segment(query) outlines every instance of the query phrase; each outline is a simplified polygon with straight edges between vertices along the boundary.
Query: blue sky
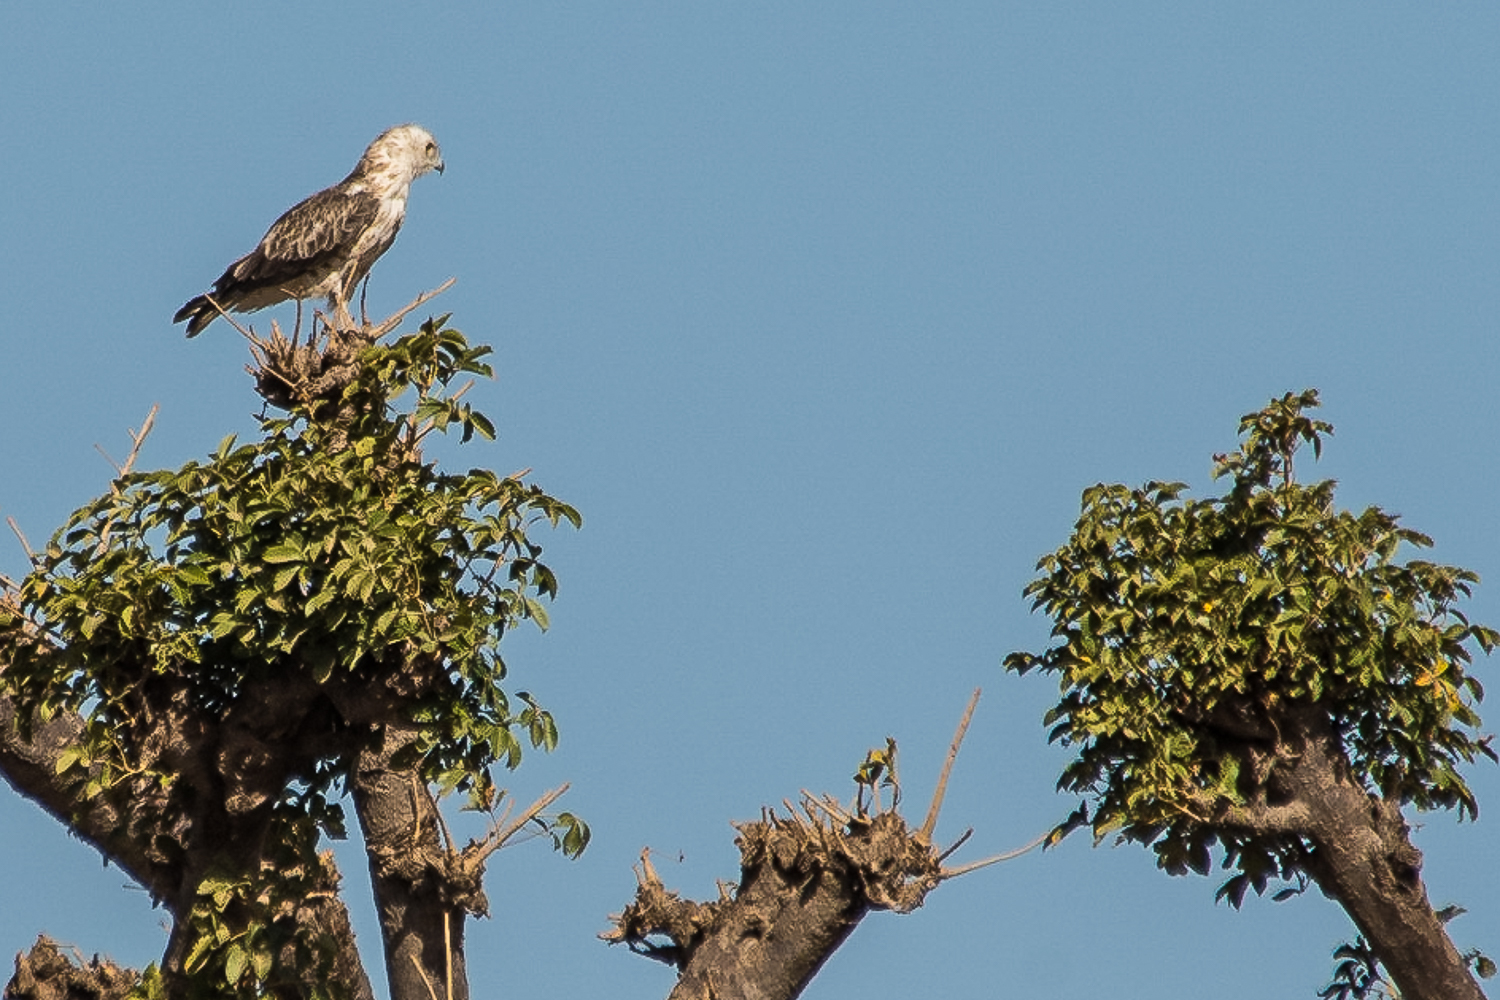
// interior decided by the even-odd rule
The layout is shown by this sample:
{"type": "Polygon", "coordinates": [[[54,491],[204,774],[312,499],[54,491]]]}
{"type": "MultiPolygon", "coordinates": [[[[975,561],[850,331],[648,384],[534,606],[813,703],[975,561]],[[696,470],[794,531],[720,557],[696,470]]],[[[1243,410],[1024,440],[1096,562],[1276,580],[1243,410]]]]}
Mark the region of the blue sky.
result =
{"type": "MultiPolygon", "coordinates": [[[[458,284],[433,306],[473,339],[495,345],[498,378],[470,395],[497,421],[499,441],[444,453],[448,460],[532,475],[583,512],[586,526],[543,539],[562,586],[550,633],[508,638],[514,680],[555,710],[563,735],[556,754],[530,756],[509,783],[522,798],[570,780],[569,806],[593,824],[594,845],[574,864],[534,842],[498,854],[488,884],[495,917],[469,930],[476,995],[665,996],[672,973],[594,939],[633,891],[630,863],[650,844],[670,885],[701,899],[738,872],[730,825],[805,788],[845,795],[865,749],[898,739],[911,810],[919,815],[968,692],[986,689],[949,795],[940,837],[976,828],[964,859],[1026,843],[1072,808],[1052,787],[1066,755],[1043,737],[1052,681],[1002,673],[1003,654],[1046,642],[1020,593],[1038,556],[1063,542],[1088,484],[1182,478],[1207,491],[1211,454],[1232,448],[1237,416],[1286,391],[1318,386],[1337,430],[1318,474],[1339,478],[1344,505],[1380,504],[1438,540],[1437,557],[1500,579],[1494,516],[1500,192],[1500,13],[1492,5],[1095,3],[395,5],[354,5],[13,5],[0,32],[1,277],[7,314],[0,387],[0,508],[38,542],[109,481],[95,442],[119,456],[151,403],[162,409],[141,464],[174,466],[255,425],[242,341],[223,323],[188,343],[168,319],[298,199],[343,177],[373,135],[397,122],[420,121],[442,141],[448,172],[417,181],[402,236],[372,272],[370,312],[381,315],[451,276],[458,284]]],[[[1328,980],[1331,948],[1354,933],[1339,908],[1318,896],[1215,907],[1215,879],[1166,877],[1141,848],[1095,849],[1082,838],[943,886],[912,916],[872,915],[808,990],[806,997],[1309,997],[1328,980]]],[[[37,809],[0,791],[0,954],[24,949],[39,930],[137,965],[160,954],[162,914],[37,809]]],[[[1500,957],[1500,768],[1472,771],[1484,814],[1471,826],[1444,814],[1414,817],[1433,901],[1467,906],[1453,937],[1500,957]]],[[[343,860],[372,969],[380,962],[358,854],[343,860]]],[[[1470,610],[1500,624],[1496,591],[1482,587],[1470,610]]],[[[0,540],[0,571],[20,575],[20,547],[0,540]]]]}

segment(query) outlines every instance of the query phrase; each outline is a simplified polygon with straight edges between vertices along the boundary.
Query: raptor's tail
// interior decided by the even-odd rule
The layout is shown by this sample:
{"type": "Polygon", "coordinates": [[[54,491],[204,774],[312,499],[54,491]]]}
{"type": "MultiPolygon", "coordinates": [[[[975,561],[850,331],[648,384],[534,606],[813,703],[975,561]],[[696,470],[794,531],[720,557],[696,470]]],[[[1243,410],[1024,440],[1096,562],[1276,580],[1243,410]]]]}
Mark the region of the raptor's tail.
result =
{"type": "Polygon", "coordinates": [[[178,310],[173,318],[173,324],[188,320],[186,335],[189,338],[195,337],[215,319],[219,317],[219,311],[206,295],[199,295],[189,301],[178,310]]]}

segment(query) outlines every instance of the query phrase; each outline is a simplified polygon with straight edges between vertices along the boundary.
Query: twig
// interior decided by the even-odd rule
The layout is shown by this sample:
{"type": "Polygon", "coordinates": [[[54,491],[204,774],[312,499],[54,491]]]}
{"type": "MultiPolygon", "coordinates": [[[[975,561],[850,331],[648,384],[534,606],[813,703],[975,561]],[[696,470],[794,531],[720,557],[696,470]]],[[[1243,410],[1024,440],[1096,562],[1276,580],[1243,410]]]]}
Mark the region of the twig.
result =
{"type": "Polygon", "coordinates": [[[409,958],[421,977],[428,991],[431,1000],[438,1000],[437,994],[416,955],[411,955],[409,958]]]}
{"type": "Polygon", "coordinates": [[[1046,842],[1050,836],[1050,832],[1039,837],[1023,847],[979,861],[974,862],[952,869],[943,868],[940,872],[940,878],[945,879],[950,879],[987,866],[1019,857],[1031,851],[1046,842]]]}
{"type": "Polygon", "coordinates": [[[804,798],[804,810],[809,805],[816,807],[831,818],[846,826],[851,822],[852,817],[842,809],[840,805],[829,797],[819,798],[815,797],[804,788],[802,794],[804,798]]]}
{"type": "Polygon", "coordinates": [[[474,844],[464,851],[465,862],[471,864],[481,863],[497,850],[501,848],[509,838],[533,820],[540,813],[568,791],[570,786],[566,783],[546,793],[509,823],[503,826],[497,825],[486,837],[484,841],[474,844]]]}
{"type": "Polygon", "coordinates": [[[117,476],[123,475],[123,470],[120,464],[116,462],[100,444],[96,443],[94,445],[95,450],[115,469],[117,476]]]}
{"type": "Polygon", "coordinates": [[[365,335],[372,340],[377,339],[394,329],[401,323],[408,314],[429,300],[444,292],[456,282],[456,278],[450,278],[436,289],[423,293],[406,306],[385,320],[371,332],[365,335]]]}
{"type": "MultiPolygon", "coordinates": [[[[414,412],[408,416],[407,425],[407,448],[414,448],[436,427],[436,420],[431,418],[418,425],[414,412]]],[[[448,398],[448,402],[452,403],[459,399],[473,387],[475,382],[471,379],[458,391],[448,398]]]]}
{"type": "Polygon", "coordinates": [[[937,856],[936,861],[940,864],[959,849],[974,833],[972,826],[961,836],[952,845],[937,856]]]}
{"type": "Polygon", "coordinates": [[[13,517],[7,516],[6,520],[11,529],[15,534],[27,556],[30,563],[34,567],[39,566],[39,560],[16,521],[13,517]]]}
{"type": "MultiPolygon", "coordinates": [[[[153,404],[139,431],[127,428],[127,432],[132,440],[132,447],[123,465],[117,465],[111,460],[117,471],[117,477],[111,485],[111,495],[117,498],[120,496],[120,480],[129,474],[135,464],[144,441],[154,426],[154,422],[159,410],[159,404],[153,404]]],[[[102,554],[106,551],[111,533],[113,521],[111,517],[101,529],[96,553],[102,554]]],[[[109,459],[108,455],[96,443],[96,448],[109,459]]]]}
{"type": "Polygon", "coordinates": [[[450,914],[446,908],[443,913],[444,922],[445,954],[446,1000],[452,1000],[453,990],[452,948],[450,914]]]}
{"type": "Polygon", "coordinates": [[[924,844],[931,844],[932,836],[941,808],[950,774],[982,690],[976,688],[961,719],[950,747],[928,812],[922,826],[914,836],[924,844]]]}
{"type": "Polygon", "coordinates": [[[222,317],[228,321],[243,336],[255,343],[256,338],[254,334],[241,325],[221,306],[215,301],[213,297],[205,294],[204,298],[218,313],[222,317]]]}
{"type": "Polygon", "coordinates": [[[136,460],[143,442],[154,426],[154,422],[159,411],[159,404],[153,404],[139,432],[127,429],[133,443],[132,448],[121,470],[121,476],[129,474],[136,460]]]}

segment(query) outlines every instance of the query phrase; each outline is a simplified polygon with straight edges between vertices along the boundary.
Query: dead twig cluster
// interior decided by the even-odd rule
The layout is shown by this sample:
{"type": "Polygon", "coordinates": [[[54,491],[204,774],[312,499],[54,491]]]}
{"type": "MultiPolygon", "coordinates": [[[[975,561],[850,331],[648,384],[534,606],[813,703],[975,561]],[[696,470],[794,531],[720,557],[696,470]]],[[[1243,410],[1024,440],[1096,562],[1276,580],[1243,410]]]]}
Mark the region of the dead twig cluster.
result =
{"type": "Polygon", "coordinates": [[[365,322],[355,327],[352,321],[335,323],[320,312],[316,313],[312,331],[304,342],[300,336],[300,319],[289,338],[273,320],[269,336],[262,336],[241,326],[221,310],[247,340],[255,363],[246,368],[255,380],[257,393],[271,406],[285,410],[297,405],[338,402],[343,390],[358,374],[357,358],[364,349],[397,328],[411,312],[452,286],[455,279],[449,279],[437,288],[419,295],[403,308],[376,324],[365,322]]]}

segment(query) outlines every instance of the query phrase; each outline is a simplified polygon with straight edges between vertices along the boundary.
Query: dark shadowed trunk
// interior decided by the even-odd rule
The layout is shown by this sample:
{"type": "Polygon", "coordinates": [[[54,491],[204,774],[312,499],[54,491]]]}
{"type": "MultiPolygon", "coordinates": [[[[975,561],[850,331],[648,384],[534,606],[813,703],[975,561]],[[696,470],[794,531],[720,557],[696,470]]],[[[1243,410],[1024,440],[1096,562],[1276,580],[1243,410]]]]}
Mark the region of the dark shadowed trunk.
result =
{"type": "MultiPolygon", "coordinates": [[[[37,803],[149,892],[173,916],[174,934],[162,962],[165,973],[174,978],[183,958],[179,929],[194,901],[198,878],[217,863],[257,858],[266,824],[266,807],[294,761],[325,735],[323,725],[302,726],[317,703],[304,697],[294,725],[268,732],[233,721],[213,733],[184,738],[183,719],[170,711],[157,717],[141,740],[163,759],[172,758],[181,780],[169,794],[150,776],[138,776],[110,793],[82,799],[83,776],[58,768],[64,754],[79,743],[85,723],[78,715],[63,713],[36,727],[28,741],[18,730],[14,702],[0,695],[0,772],[19,794],[37,803]]],[[[331,946],[333,978],[349,989],[352,1000],[373,1000],[374,993],[359,956],[347,911],[336,890],[339,877],[330,855],[321,877],[328,891],[299,902],[297,917],[331,946]]],[[[45,947],[17,970],[8,989],[21,996],[48,994],[46,982],[69,983],[89,974],[90,965],[71,972],[45,947]]],[[[281,701],[298,700],[298,692],[285,691],[281,701]]]]}

